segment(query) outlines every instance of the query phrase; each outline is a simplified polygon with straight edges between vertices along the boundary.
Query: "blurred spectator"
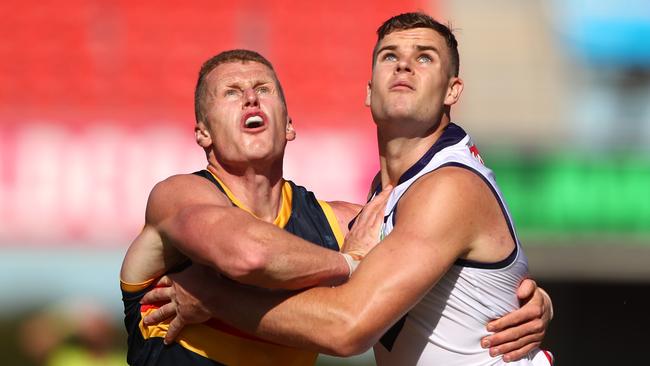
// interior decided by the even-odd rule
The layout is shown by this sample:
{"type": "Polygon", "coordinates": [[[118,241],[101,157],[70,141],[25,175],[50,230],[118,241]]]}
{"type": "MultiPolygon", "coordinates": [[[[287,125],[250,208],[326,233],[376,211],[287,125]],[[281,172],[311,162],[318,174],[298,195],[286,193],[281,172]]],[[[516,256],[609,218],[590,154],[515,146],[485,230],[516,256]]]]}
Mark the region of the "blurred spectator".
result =
{"type": "Polygon", "coordinates": [[[122,366],[126,364],[126,355],[115,347],[116,339],[116,330],[112,322],[112,317],[101,305],[85,300],[76,299],[51,306],[33,315],[22,324],[19,331],[20,342],[22,350],[36,365],[51,366],[122,366]]]}

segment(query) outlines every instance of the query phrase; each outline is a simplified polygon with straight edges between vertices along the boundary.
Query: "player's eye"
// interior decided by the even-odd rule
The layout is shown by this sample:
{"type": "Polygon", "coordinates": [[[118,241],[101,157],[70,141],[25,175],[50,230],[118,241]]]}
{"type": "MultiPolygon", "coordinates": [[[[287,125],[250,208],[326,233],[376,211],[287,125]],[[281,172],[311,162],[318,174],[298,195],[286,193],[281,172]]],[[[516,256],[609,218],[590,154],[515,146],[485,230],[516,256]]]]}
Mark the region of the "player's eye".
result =
{"type": "Polygon", "coordinates": [[[383,62],[384,61],[394,62],[397,61],[397,57],[395,54],[391,53],[386,53],[382,58],[383,62]]]}
{"type": "Polygon", "coordinates": [[[420,63],[430,63],[433,61],[431,57],[429,55],[423,54],[418,57],[417,60],[420,63]]]}
{"type": "Polygon", "coordinates": [[[271,91],[269,87],[265,86],[261,86],[255,89],[258,94],[266,94],[270,92],[271,91]]]}
{"type": "Polygon", "coordinates": [[[224,91],[224,95],[228,97],[232,96],[236,96],[239,95],[239,91],[235,89],[227,89],[224,91]]]}

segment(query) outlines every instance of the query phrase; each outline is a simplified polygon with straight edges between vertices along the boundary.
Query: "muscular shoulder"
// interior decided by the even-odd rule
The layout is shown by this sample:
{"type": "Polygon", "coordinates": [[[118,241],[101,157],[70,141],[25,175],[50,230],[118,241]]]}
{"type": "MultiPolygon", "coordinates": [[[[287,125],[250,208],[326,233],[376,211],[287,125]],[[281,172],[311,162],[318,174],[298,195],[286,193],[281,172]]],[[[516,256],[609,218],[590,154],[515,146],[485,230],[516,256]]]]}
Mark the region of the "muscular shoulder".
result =
{"type": "Polygon", "coordinates": [[[444,167],[420,178],[409,188],[402,198],[397,209],[396,227],[406,227],[410,230],[434,237],[439,241],[453,240],[468,243],[472,242],[480,225],[482,210],[481,206],[486,204],[490,194],[489,189],[479,176],[469,170],[457,167],[444,167]]]}
{"type": "Polygon", "coordinates": [[[476,173],[464,168],[452,166],[448,166],[439,169],[425,175],[419,179],[410,187],[405,195],[405,198],[411,196],[435,197],[436,200],[449,201],[459,203],[466,202],[470,202],[486,193],[489,193],[489,188],[476,173]]]}
{"type": "Polygon", "coordinates": [[[146,211],[146,221],[150,224],[155,224],[172,215],[181,209],[190,205],[202,204],[229,205],[227,197],[205,178],[191,174],[181,174],[172,176],[156,184],[149,195],[146,211]]]}

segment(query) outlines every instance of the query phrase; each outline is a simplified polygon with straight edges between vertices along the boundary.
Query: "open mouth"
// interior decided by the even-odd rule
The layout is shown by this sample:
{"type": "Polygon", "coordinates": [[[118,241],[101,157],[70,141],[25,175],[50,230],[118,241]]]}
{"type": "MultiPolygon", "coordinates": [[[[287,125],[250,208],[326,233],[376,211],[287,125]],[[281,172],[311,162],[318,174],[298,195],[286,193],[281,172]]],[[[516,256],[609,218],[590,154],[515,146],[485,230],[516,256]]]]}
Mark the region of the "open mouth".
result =
{"type": "Polygon", "coordinates": [[[257,115],[254,115],[247,118],[246,119],[244,123],[244,127],[247,128],[255,128],[263,126],[263,120],[261,116],[257,115]]]}
{"type": "Polygon", "coordinates": [[[265,127],[266,123],[266,116],[260,111],[255,112],[250,112],[246,114],[242,117],[242,121],[241,125],[244,130],[253,132],[256,131],[261,131],[265,127]]]}

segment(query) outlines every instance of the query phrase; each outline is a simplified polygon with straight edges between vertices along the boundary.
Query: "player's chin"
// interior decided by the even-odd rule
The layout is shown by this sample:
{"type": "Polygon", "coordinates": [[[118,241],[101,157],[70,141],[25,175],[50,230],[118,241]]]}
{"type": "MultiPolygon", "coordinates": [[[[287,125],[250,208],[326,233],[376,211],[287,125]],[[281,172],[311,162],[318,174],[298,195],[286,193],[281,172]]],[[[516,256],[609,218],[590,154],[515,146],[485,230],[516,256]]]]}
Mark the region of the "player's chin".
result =
{"type": "Polygon", "coordinates": [[[281,157],[282,155],[282,150],[272,145],[268,144],[260,144],[251,146],[247,149],[245,155],[247,161],[251,162],[268,161],[272,161],[281,157]]]}

